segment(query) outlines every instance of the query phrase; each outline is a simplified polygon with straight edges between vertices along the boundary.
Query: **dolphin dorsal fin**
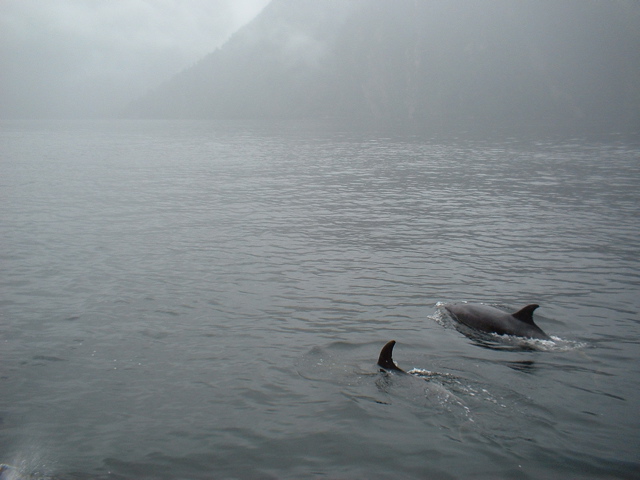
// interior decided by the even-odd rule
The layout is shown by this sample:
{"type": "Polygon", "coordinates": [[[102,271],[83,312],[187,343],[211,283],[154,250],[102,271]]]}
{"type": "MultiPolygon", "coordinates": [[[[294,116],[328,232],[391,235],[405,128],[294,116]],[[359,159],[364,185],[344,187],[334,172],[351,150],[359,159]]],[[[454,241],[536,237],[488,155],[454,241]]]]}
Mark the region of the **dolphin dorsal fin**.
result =
{"type": "Polygon", "coordinates": [[[521,321],[530,325],[535,325],[533,318],[533,312],[540,306],[536,304],[531,304],[524,307],[518,311],[512,314],[513,317],[521,321]]]}
{"type": "Polygon", "coordinates": [[[393,349],[396,343],[396,340],[391,340],[383,347],[380,353],[378,361],[379,366],[386,370],[392,370],[403,371],[397,367],[392,358],[393,349]]]}

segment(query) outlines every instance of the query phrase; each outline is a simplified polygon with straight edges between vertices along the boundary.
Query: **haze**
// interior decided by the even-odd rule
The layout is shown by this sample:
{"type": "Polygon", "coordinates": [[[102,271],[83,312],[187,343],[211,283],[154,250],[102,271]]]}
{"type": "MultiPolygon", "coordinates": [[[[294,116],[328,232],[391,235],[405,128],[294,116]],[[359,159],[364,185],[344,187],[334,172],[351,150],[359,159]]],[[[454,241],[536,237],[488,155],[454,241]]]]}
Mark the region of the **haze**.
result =
{"type": "Polygon", "coordinates": [[[179,72],[219,46],[238,28],[249,21],[267,4],[269,0],[54,0],[1,0],[0,9],[0,117],[9,118],[87,117],[111,116],[125,104],[179,72]]]}
{"type": "Polygon", "coordinates": [[[0,8],[2,90],[0,109],[4,118],[89,117],[168,118],[304,118],[386,122],[407,122],[428,128],[489,125],[499,127],[640,128],[640,3],[627,0],[568,0],[543,2],[538,0],[465,0],[449,1],[375,0],[175,0],[81,1],[5,0],[0,8]]]}

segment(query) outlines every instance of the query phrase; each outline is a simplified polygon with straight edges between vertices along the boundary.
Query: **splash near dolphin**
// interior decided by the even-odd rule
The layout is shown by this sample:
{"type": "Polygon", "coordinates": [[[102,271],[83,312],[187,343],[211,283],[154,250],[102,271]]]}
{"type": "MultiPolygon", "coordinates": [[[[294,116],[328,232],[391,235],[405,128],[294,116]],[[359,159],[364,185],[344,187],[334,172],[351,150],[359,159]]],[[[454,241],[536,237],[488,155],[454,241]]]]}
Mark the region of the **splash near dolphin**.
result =
{"type": "Polygon", "coordinates": [[[469,327],[483,332],[537,339],[550,340],[551,338],[539,327],[533,322],[533,312],[540,306],[536,304],[527,305],[513,314],[488,305],[469,303],[454,304],[446,305],[444,307],[455,320],[469,327]]]}

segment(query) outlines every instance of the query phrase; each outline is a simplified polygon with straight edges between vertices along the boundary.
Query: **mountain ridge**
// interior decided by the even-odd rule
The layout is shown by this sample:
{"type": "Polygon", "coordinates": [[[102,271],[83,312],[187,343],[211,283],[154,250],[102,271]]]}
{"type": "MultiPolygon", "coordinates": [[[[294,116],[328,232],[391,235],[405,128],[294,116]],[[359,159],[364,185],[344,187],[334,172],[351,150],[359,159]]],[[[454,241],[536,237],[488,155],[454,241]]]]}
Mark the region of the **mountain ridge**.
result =
{"type": "Polygon", "coordinates": [[[232,36],[225,45],[129,106],[124,116],[144,118],[302,118],[414,122],[429,126],[452,124],[550,125],[640,126],[640,28],[640,6],[629,1],[567,0],[563,2],[490,0],[462,0],[455,2],[360,0],[351,1],[273,0],[255,19],[232,36]]]}

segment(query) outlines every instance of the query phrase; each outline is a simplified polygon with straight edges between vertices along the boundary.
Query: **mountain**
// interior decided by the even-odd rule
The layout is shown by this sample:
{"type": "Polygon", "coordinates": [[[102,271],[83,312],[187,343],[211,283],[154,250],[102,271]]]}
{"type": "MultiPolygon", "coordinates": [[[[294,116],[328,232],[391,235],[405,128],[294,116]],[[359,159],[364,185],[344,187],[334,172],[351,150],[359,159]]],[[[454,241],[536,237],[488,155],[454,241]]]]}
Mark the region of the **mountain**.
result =
{"type": "Polygon", "coordinates": [[[409,122],[427,125],[542,125],[606,127],[621,126],[640,128],[640,2],[630,0],[396,0],[274,0],[253,21],[235,34],[226,44],[129,106],[125,116],[148,118],[309,118],[409,122]]]}

